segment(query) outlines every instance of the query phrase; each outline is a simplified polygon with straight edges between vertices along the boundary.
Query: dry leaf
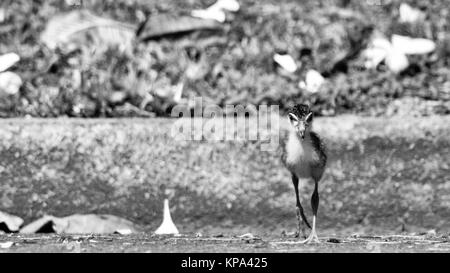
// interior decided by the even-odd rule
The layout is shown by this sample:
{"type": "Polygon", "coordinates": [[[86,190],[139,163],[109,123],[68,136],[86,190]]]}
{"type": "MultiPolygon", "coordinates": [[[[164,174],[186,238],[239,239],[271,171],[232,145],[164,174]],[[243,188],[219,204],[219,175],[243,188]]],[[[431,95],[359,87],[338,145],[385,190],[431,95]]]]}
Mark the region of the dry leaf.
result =
{"type": "Polygon", "coordinates": [[[21,77],[15,73],[6,71],[8,72],[4,72],[0,73],[0,92],[2,92],[11,95],[17,94],[19,90],[23,83],[21,77]]]}
{"type": "Polygon", "coordinates": [[[206,9],[204,10],[195,10],[191,11],[191,15],[194,17],[195,17],[208,20],[213,20],[217,21],[221,23],[225,22],[226,18],[226,14],[221,10],[217,9],[206,9]]]}
{"type": "Polygon", "coordinates": [[[90,214],[84,215],[77,214],[61,218],[50,216],[45,216],[26,226],[20,230],[20,233],[30,233],[53,232],[60,234],[63,233],[69,233],[81,234],[85,233],[104,234],[111,234],[120,230],[130,230],[131,232],[135,232],[134,224],[126,219],[111,215],[98,215],[90,214]]]}
{"type": "Polygon", "coordinates": [[[23,223],[23,220],[19,217],[5,213],[0,211],[0,230],[4,231],[5,232],[14,232],[18,231],[20,227],[23,223]]]}
{"type": "Polygon", "coordinates": [[[135,35],[135,26],[120,22],[110,19],[97,16],[86,10],[75,10],[68,13],[57,15],[49,20],[45,29],[41,36],[41,41],[48,47],[52,49],[59,47],[66,47],[95,46],[99,47],[108,46],[118,46],[122,48],[130,48],[135,35]]]}
{"type": "Polygon", "coordinates": [[[238,238],[247,239],[253,239],[256,237],[251,233],[246,233],[237,237],[240,237],[238,238]]]}
{"type": "Polygon", "coordinates": [[[432,41],[428,39],[420,38],[415,38],[404,36],[394,34],[391,39],[392,45],[395,49],[400,51],[406,54],[412,55],[419,54],[427,54],[433,52],[436,48],[436,44],[432,41]]]}
{"type": "Polygon", "coordinates": [[[0,248],[5,249],[9,248],[14,245],[14,242],[9,241],[7,242],[0,243],[0,248]]]}
{"type": "Polygon", "coordinates": [[[385,62],[388,67],[391,71],[395,73],[399,73],[405,69],[409,66],[409,62],[405,54],[401,51],[397,49],[394,48],[387,52],[387,54],[385,60],[385,62]]]}
{"type": "Polygon", "coordinates": [[[213,20],[208,20],[196,18],[193,18],[189,16],[178,16],[178,17],[165,14],[160,15],[154,15],[149,17],[139,29],[137,32],[137,36],[138,36],[140,40],[145,40],[157,38],[167,35],[171,35],[201,30],[217,30],[221,29],[221,25],[213,20]]]}
{"type": "Polygon", "coordinates": [[[432,40],[421,38],[415,38],[393,34],[390,42],[385,37],[377,37],[373,39],[369,47],[363,52],[366,60],[365,63],[366,68],[375,68],[384,60],[390,70],[395,73],[401,72],[409,66],[409,61],[406,55],[423,54],[427,54],[432,52],[436,49],[436,45],[432,40]]]}
{"type": "Polygon", "coordinates": [[[239,2],[235,0],[218,0],[216,3],[205,9],[195,10],[192,11],[191,14],[194,17],[205,19],[215,20],[222,23],[225,22],[226,18],[226,13],[223,11],[231,11],[235,12],[239,10],[240,8],[239,2]]]}
{"type": "Polygon", "coordinates": [[[15,53],[8,53],[0,56],[0,72],[1,72],[5,71],[16,63],[20,60],[20,56],[15,53]]]}
{"type": "Polygon", "coordinates": [[[209,8],[212,8],[236,12],[240,9],[240,5],[238,1],[234,0],[219,0],[209,8]]]}
{"type": "Polygon", "coordinates": [[[314,93],[319,92],[320,88],[325,81],[324,77],[317,71],[312,69],[306,73],[305,81],[303,81],[299,83],[299,87],[305,89],[309,92],[314,93]]]}
{"type": "Polygon", "coordinates": [[[416,8],[414,8],[409,5],[405,3],[402,3],[399,8],[399,21],[405,23],[414,23],[419,21],[423,21],[425,18],[425,13],[424,13],[420,10],[416,8]]]}
{"type": "Polygon", "coordinates": [[[285,70],[291,73],[295,72],[297,70],[297,66],[294,59],[289,55],[287,54],[282,54],[284,55],[279,54],[275,54],[273,58],[274,58],[274,61],[278,64],[285,70]]]}

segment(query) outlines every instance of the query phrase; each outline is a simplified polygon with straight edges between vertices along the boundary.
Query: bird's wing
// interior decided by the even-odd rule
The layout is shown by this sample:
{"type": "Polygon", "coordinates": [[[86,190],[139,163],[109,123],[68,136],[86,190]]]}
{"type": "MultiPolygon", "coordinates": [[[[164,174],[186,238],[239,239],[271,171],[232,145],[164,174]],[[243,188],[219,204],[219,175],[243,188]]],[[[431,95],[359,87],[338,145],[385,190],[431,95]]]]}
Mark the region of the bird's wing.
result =
{"type": "Polygon", "coordinates": [[[286,149],[286,144],[288,140],[289,136],[289,130],[283,128],[281,129],[280,130],[279,145],[278,149],[278,153],[283,164],[286,165],[287,152],[286,149]]]}
{"type": "Polygon", "coordinates": [[[311,141],[315,151],[317,152],[319,157],[319,161],[317,163],[319,167],[323,167],[326,165],[327,159],[327,150],[326,146],[324,142],[315,132],[312,132],[310,133],[311,141]]]}

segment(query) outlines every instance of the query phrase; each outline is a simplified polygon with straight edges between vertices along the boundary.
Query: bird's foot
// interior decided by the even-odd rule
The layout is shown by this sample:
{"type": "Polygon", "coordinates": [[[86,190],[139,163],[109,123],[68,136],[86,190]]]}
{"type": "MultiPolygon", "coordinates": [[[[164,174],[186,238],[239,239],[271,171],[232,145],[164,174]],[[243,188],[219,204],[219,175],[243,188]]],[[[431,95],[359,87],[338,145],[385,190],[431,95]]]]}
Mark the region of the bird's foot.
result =
{"type": "Polygon", "coordinates": [[[307,235],[304,227],[300,227],[302,228],[298,227],[300,228],[295,232],[294,237],[297,238],[301,238],[306,239],[308,236],[307,235]]]}
{"type": "Polygon", "coordinates": [[[310,235],[303,241],[300,242],[306,244],[316,243],[320,243],[320,241],[317,235],[316,230],[316,218],[314,215],[313,222],[313,226],[310,235]]]}
{"type": "Polygon", "coordinates": [[[320,241],[314,229],[313,231],[311,231],[310,235],[305,240],[301,241],[301,243],[306,244],[316,243],[320,243],[320,241]]]}
{"type": "Polygon", "coordinates": [[[307,237],[303,229],[302,232],[298,231],[297,230],[294,234],[294,238],[301,238],[306,239],[307,237]]]}

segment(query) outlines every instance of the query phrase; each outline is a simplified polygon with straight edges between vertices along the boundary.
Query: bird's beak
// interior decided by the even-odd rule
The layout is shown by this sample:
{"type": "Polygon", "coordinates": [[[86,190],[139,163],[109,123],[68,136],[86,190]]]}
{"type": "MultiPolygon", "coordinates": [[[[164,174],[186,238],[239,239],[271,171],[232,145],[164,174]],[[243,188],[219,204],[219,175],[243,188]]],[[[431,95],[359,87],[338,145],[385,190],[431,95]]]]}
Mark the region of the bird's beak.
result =
{"type": "Polygon", "coordinates": [[[304,131],[300,131],[298,132],[302,140],[303,140],[305,136],[305,132],[304,131]]]}

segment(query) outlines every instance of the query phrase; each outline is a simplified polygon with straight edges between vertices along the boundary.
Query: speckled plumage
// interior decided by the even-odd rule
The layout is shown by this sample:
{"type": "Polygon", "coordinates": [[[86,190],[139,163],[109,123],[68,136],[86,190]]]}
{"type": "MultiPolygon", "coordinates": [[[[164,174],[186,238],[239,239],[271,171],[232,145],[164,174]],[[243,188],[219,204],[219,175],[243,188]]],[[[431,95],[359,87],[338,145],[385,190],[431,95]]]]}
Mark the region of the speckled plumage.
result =
{"type": "Polygon", "coordinates": [[[297,104],[288,111],[296,116],[300,118],[302,118],[311,113],[309,106],[308,106],[304,104],[297,104]]]}
{"type": "Polygon", "coordinates": [[[290,171],[300,178],[312,178],[317,181],[321,179],[327,161],[327,157],[325,151],[325,146],[317,134],[310,131],[303,141],[299,139],[295,132],[290,132],[286,141],[283,146],[282,160],[284,164],[288,169],[290,171]]]}

